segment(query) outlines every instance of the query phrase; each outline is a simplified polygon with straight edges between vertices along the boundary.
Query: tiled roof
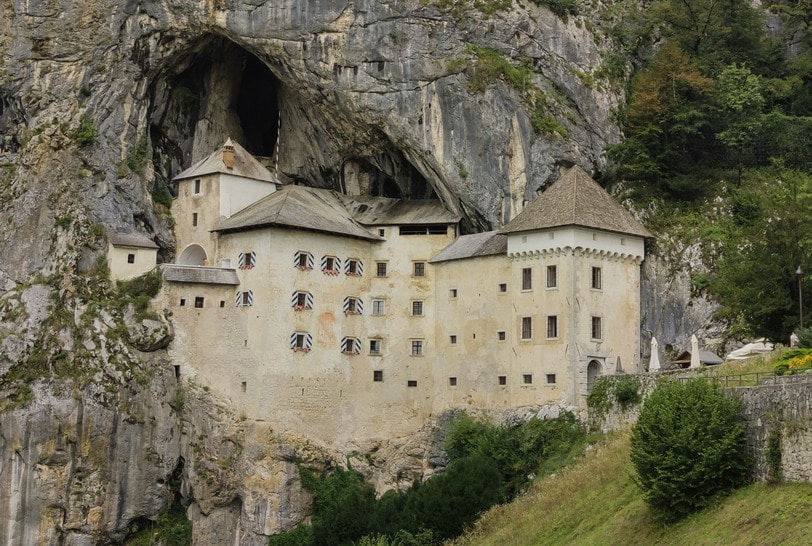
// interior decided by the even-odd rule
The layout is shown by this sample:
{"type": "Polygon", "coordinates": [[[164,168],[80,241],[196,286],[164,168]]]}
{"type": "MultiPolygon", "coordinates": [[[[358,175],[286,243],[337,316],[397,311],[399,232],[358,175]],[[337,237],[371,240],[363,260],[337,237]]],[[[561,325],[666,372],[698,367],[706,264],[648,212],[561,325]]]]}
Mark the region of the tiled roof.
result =
{"type": "Polygon", "coordinates": [[[558,227],[575,225],[643,237],[651,237],[650,232],[616,201],[581,168],[575,165],[532,202],[502,229],[501,233],[511,233],[541,230],[558,227]]]}
{"type": "Polygon", "coordinates": [[[121,247],[143,248],[150,249],[159,249],[158,245],[144,235],[139,233],[133,232],[129,233],[109,232],[107,236],[109,243],[114,246],[121,247]]]}
{"type": "Polygon", "coordinates": [[[169,282],[211,284],[234,285],[239,285],[240,282],[235,269],[230,269],[173,264],[163,264],[162,267],[164,279],[169,282]]]}
{"type": "Polygon", "coordinates": [[[381,225],[410,225],[433,224],[457,224],[462,217],[447,210],[441,201],[436,199],[410,200],[381,197],[361,196],[354,196],[350,197],[341,195],[339,197],[354,219],[361,224],[370,226],[381,225]]]}
{"type": "Polygon", "coordinates": [[[507,250],[507,236],[495,231],[481,233],[461,236],[456,239],[449,245],[428,261],[434,263],[475,257],[505,254],[507,250]]]}
{"type": "Polygon", "coordinates": [[[223,147],[219,148],[205,158],[175,176],[173,180],[181,180],[218,173],[230,174],[256,180],[277,183],[271,172],[258,161],[246,150],[240,145],[228,139],[224,146],[232,145],[234,149],[234,165],[230,170],[223,161],[223,147]]]}
{"type": "Polygon", "coordinates": [[[222,221],[214,231],[225,232],[239,231],[271,226],[281,226],[342,235],[371,240],[382,240],[378,236],[371,233],[352,219],[336,193],[329,190],[290,185],[250,205],[229,218],[222,221]]]}

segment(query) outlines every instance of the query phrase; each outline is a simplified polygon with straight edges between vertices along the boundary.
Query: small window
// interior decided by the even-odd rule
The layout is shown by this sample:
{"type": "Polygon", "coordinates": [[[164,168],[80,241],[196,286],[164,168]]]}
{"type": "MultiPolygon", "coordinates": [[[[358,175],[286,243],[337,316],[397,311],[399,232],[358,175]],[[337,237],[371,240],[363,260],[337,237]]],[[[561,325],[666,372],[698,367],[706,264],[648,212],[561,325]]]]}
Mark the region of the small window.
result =
{"type": "Polygon", "coordinates": [[[292,299],[291,303],[293,308],[297,311],[301,310],[312,309],[313,307],[313,302],[314,302],[312,293],[305,291],[295,291],[292,295],[292,299]]]}
{"type": "Polygon", "coordinates": [[[377,316],[381,316],[385,314],[385,301],[381,299],[373,299],[372,302],[372,315],[377,316]]]}
{"type": "Polygon", "coordinates": [[[592,339],[598,340],[602,339],[602,324],[601,317],[593,316],[591,319],[591,335],[592,339]]]}
{"type": "Polygon", "coordinates": [[[504,331],[498,331],[497,333],[498,341],[506,341],[506,332],[504,331]]]}
{"type": "Polygon", "coordinates": [[[363,265],[361,261],[357,259],[348,259],[345,264],[345,274],[349,276],[362,276],[363,272],[363,265]]]}
{"type": "Polygon", "coordinates": [[[369,339],[369,355],[380,355],[382,348],[382,340],[378,339],[369,339]]]}
{"type": "Polygon", "coordinates": [[[413,275],[416,277],[424,277],[425,275],[425,262],[414,262],[413,265],[413,275]]]}
{"type": "Polygon", "coordinates": [[[302,251],[296,251],[294,258],[294,266],[303,271],[313,269],[314,263],[313,255],[308,252],[302,251]]]}
{"type": "Polygon", "coordinates": [[[527,243],[527,239],[528,240],[526,235],[522,235],[521,238],[521,242],[523,243],[527,243]]]}
{"type": "Polygon", "coordinates": [[[361,350],[361,343],[360,339],[352,337],[343,337],[342,340],[340,349],[343,354],[348,355],[355,355],[360,354],[361,350]]]}
{"type": "Polygon", "coordinates": [[[242,381],[241,384],[241,392],[244,393],[246,392],[247,388],[247,383],[246,381],[242,381]]]}
{"type": "Polygon", "coordinates": [[[498,383],[501,387],[502,386],[506,385],[506,376],[502,375],[498,376],[498,383]]]}
{"type": "Polygon", "coordinates": [[[408,380],[407,383],[407,387],[417,387],[417,381],[415,380],[408,380]]]}
{"type": "Polygon", "coordinates": [[[374,370],[373,373],[373,381],[376,382],[383,382],[383,370],[374,370]]]}
{"type": "Polygon", "coordinates": [[[201,180],[199,179],[195,179],[194,182],[194,194],[200,194],[201,192],[201,180]]]}
{"type": "Polygon", "coordinates": [[[204,306],[204,297],[203,297],[197,296],[199,297],[195,297],[194,306],[196,308],[203,308],[204,306]]]}
{"type": "Polygon", "coordinates": [[[457,384],[457,377],[449,377],[449,386],[456,386],[457,384]]]}
{"type": "Polygon", "coordinates": [[[340,271],[340,261],[337,257],[333,256],[323,256],[321,263],[321,268],[324,274],[329,275],[338,275],[340,271]]]}
{"type": "Polygon", "coordinates": [[[186,304],[186,299],[184,298],[180,298],[179,302],[179,306],[185,306],[186,304]]]}
{"type": "Polygon", "coordinates": [[[199,213],[195,212],[193,213],[192,214],[192,225],[194,226],[198,226],[198,214],[199,213]]]}
{"type": "Polygon", "coordinates": [[[235,298],[235,303],[236,307],[244,307],[253,305],[253,292],[250,290],[246,291],[237,291],[235,298]]]}
{"type": "Polygon", "coordinates": [[[423,340],[411,340],[411,356],[423,356],[423,340]]]}
{"type": "Polygon", "coordinates": [[[135,262],[135,254],[130,253],[127,257],[127,263],[132,264],[136,263],[135,262]]]}
{"type": "Polygon", "coordinates": [[[239,269],[245,270],[254,268],[256,264],[256,253],[250,250],[239,254],[237,260],[239,269]]]}
{"type": "Polygon", "coordinates": [[[456,344],[457,342],[457,335],[451,335],[450,334],[449,339],[450,344],[456,344]]]}
{"type": "Polygon", "coordinates": [[[388,262],[376,262],[376,276],[379,277],[386,277],[387,275],[388,262]]]}
{"type": "Polygon", "coordinates": [[[453,288],[449,290],[449,298],[452,299],[457,299],[458,295],[458,290],[455,288],[453,288]]]}
{"type": "Polygon", "coordinates": [[[532,290],[532,268],[522,268],[522,290],[532,290]]]}
{"type": "Polygon", "coordinates": [[[385,237],[385,229],[383,228],[379,228],[378,231],[379,236],[381,237],[385,237]]]}
{"type": "Polygon", "coordinates": [[[219,306],[220,308],[224,308],[226,303],[225,300],[220,300],[219,302],[219,306]]]}
{"type": "Polygon", "coordinates": [[[592,267],[592,279],[591,288],[600,290],[602,287],[602,271],[600,267],[592,267]]]}
{"type": "Polygon", "coordinates": [[[294,332],[291,336],[290,344],[291,348],[294,352],[309,352],[312,348],[312,338],[311,334],[304,332],[294,332]]]}
{"type": "Polygon", "coordinates": [[[498,286],[498,292],[501,293],[507,293],[507,283],[500,283],[498,286]]]}
{"type": "Polygon", "coordinates": [[[423,301],[413,301],[412,304],[412,316],[423,316],[423,301]]]}
{"type": "Polygon", "coordinates": [[[625,246],[626,242],[625,238],[621,238],[620,240],[620,244],[623,246],[625,246]]]}
{"type": "Polygon", "coordinates": [[[556,374],[546,374],[546,384],[551,385],[555,385],[556,383],[556,374]]]}
{"type": "Polygon", "coordinates": [[[546,288],[557,288],[557,266],[553,265],[549,265],[551,266],[547,266],[547,271],[546,288]]]}
{"type": "Polygon", "coordinates": [[[363,303],[361,299],[356,297],[345,297],[343,304],[343,310],[345,315],[359,315],[363,314],[363,303]]]}
{"type": "Polygon", "coordinates": [[[527,385],[533,383],[533,378],[532,374],[523,374],[523,384],[527,385]]]}
{"type": "Polygon", "coordinates": [[[521,332],[521,340],[528,340],[532,339],[532,317],[522,317],[521,332]]]}
{"type": "Polygon", "coordinates": [[[547,339],[554,339],[558,338],[558,333],[557,316],[547,316],[547,339]]]}

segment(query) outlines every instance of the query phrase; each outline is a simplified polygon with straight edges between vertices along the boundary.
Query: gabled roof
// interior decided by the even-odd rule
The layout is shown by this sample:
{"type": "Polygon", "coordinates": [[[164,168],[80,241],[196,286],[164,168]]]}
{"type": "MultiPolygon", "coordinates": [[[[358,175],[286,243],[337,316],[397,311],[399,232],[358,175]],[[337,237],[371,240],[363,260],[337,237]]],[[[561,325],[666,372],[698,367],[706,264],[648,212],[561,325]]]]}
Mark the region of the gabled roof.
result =
{"type": "MultiPolygon", "coordinates": [[[[701,364],[710,365],[715,365],[723,363],[723,359],[714,353],[710,351],[699,349],[699,359],[701,364]]],[[[684,351],[671,363],[680,364],[690,364],[691,360],[691,351],[684,351]]]]}
{"type": "Polygon", "coordinates": [[[435,263],[454,260],[476,257],[495,255],[504,255],[507,251],[507,236],[495,231],[490,231],[482,233],[460,236],[436,255],[429,260],[430,263],[435,263]]]}
{"type": "Polygon", "coordinates": [[[159,249],[158,245],[144,235],[136,232],[127,233],[113,232],[109,232],[107,236],[109,243],[114,246],[119,247],[143,248],[148,249],[159,249]]]}
{"type": "Polygon", "coordinates": [[[329,190],[290,185],[252,204],[221,222],[217,228],[211,231],[230,232],[257,229],[262,227],[279,226],[329,233],[371,240],[382,240],[378,236],[371,233],[352,219],[337,194],[329,190]]]}
{"type": "Polygon", "coordinates": [[[230,269],[210,267],[195,266],[175,264],[163,264],[162,267],[164,280],[171,282],[208,284],[239,285],[240,283],[237,273],[234,269],[230,269]]]}
{"type": "Polygon", "coordinates": [[[440,200],[434,199],[410,200],[381,197],[363,196],[339,196],[355,221],[367,226],[384,225],[457,224],[462,217],[447,210],[440,200]]]}
{"type": "Polygon", "coordinates": [[[579,226],[643,237],[651,237],[650,232],[616,201],[581,168],[576,165],[570,169],[502,229],[501,233],[512,233],[541,230],[566,226],[579,226]]]}
{"type": "Polygon", "coordinates": [[[239,144],[232,142],[230,137],[223,146],[174,177],[174,180],[181,180],[218,173],[228,174],[261,181],[277,183],[270,171],[266,168],[239,144]],[[229,169],[223,161],[223,148],[227,146],[232,146],[234,150],[234,159],[233,168],[229,169]]]}

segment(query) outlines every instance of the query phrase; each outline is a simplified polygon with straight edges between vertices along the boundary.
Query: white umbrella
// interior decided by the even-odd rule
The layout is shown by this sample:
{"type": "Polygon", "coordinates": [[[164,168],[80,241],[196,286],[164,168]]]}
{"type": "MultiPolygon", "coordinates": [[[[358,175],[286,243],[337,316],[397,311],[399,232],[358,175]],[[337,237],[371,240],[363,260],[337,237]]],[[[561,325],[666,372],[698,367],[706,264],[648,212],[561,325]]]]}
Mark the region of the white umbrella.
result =
{"type": "Polygon", "coordinates": [[[649,372],[658,371],[662,368],[661,367],[658,352],[658,343],[655,337],[652,337],[651,342],[651,346],[649,368],[649,372]]]}
{"type": "Polygon", "coordinates": [[[695,334],[691,337],[691,360],[690,367],[691,369],[700,368],[699,342],[695,334]]]}

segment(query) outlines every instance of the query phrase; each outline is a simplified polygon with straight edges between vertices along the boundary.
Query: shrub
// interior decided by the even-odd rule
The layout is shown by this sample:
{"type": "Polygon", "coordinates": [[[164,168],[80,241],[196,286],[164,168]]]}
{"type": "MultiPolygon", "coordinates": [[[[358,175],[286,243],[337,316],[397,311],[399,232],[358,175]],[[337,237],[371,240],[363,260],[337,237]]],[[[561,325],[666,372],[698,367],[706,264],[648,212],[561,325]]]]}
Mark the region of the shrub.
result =
{"type": "Polygon", "coordinates": [[[812,327],[804,328],[797,331],[797,334],[799,338],[798,347],[801,348],[812,348],[812,327]]]}
{"type": "Polygon", "coordinates": [[[808,349],[791,349],[785,351],[773,364],[776,375],[793,374],[806,370],[812,369],[812,350],[808,349]]]}
{"type": "Polygon", "coordinates": [[[80,124],[74,134],[75,141],[82,147],[89,146],[95,143],[97,138],[97,132],[95,124],[92,118],[90,118],[87,114],[83,114],[80,118],[80,124]]]}
{"type": "Polygon", "coordinates": [[[631,406],[638,404],[641,400],[641,396],[639,390],[640,386],[640,382],[637,377],[627,376],[623,376],[614,383],[614,392],[616,401],[624,410],[631,406]]]}
{"type": "Polygon", "coordinates": [[[659,518],[668,523],[676,521],[709,505],[716,498],[747,482],[749,460],[745,450],[745,432],[740,420],[739,401],[725,396],[718,384],[699,379],[684,382],[667,382],[659,385],[645,401],[631,437],[631,458],[646,502],[659,518]]]}

